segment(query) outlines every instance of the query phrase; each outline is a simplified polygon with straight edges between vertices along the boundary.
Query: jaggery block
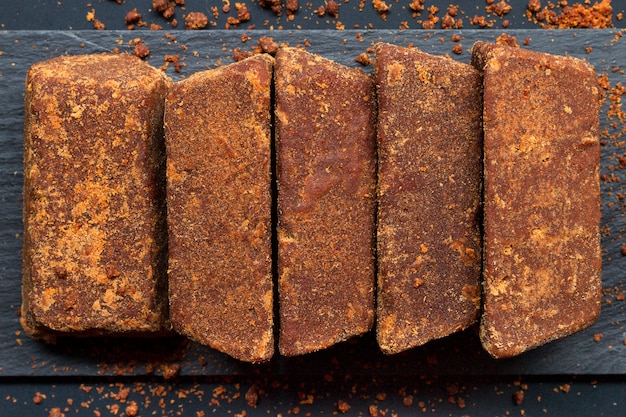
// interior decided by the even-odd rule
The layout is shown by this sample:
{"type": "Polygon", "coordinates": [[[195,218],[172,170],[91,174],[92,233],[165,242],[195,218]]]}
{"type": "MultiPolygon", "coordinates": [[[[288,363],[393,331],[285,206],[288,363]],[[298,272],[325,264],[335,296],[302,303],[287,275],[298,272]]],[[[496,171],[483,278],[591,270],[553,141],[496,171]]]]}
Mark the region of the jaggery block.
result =
{"type": "Polygon", "coordinates": [[[473,49],[472,63],[484,73],[484,308],[480,329],[482,345],[493,357],[510,357],[548,342],[571,334],[592,324],[599,315],[601,300],[601,259],[599,229],[601,200],[599,185],[599,91],[594,69],[582,60],[478,42],[473,49]]]}
{"type": "Polygon", "coordinates": [[[169,276],[170,316],[174,329],[196,341],[224,352],[242,361],[259,362],[270,360],[274,350],[273,325],[273,295],[271,253],[271,216],[272,210],[270,133],[271,111],[270,107],[273,58],[268,55],[260,55],[230,65],[197,73],[174,85],[166,101],[165,127],[167,151],[167,192],[169,239],[169,276]]]}
{"type": "Polygon", "coordinates": [[[22,324],[30,335],[51,340],[58,335],[138,334],[160,332],[167,328],[165,176],[165,155],[162,121],[165,97],[170,82],[164,74],[132,55],[100,55],[66,56],[35,64],[29,70],[26,81],[24,156],[24,223],[22,324]]]}
{"type": "Polygon", "coordinates": [[[375,100],[373,79],[359,70],[346,67],[316,55],[294,48],[278,50],[275,73],[276,93],[276,131],[278,202],[278,276],[280,327],[279,349],[282,355],[292,356],[319,350],[370,330],[373,324],[374,302],[375,166],[375,100]]]}
{"type": "Polygon", "coordinates": [[[375,46],[378,105],[378,263],[377,340],[382,351],[388,354],[397,353],[466,328],[476,321],[480,307],[481,239],[480,228],[480,212],[482,177],[481,75],[471,66],[447,58],[430,55],[419,50],[380,43],[375,46]]]}

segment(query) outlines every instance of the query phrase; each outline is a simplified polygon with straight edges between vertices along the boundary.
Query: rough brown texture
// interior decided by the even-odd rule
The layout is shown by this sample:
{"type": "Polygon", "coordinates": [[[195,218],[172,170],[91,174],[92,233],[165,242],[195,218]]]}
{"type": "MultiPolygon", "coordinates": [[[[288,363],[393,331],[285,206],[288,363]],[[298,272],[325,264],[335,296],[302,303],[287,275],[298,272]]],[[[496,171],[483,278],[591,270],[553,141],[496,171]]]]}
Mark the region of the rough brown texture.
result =
{"type": "Polygon", "coordinates": [[[377,44],[375,48],[379,115],[378,120],[378,268],[377,339],[382,351],[391,355],[466,328],[477,319],[480,306],[481,237],[479,216],[482,180],[481,75],[471,66],[411,49],[385,44],[377,44]]]}
{"type": "Polygon", "coordinates": [[[599,315],[601,299],[601,258],[599,233],[600,209],[599,168],[599,89],[593,68],[584,61],[478,42],[473,48],[472,64],[484,71],[484,304],[480,335],[484,348],[495,357],[510,357],[552,340],[566,336],[592,324],[599,315]]]}
{"type": "Polygon", "coordinates": [[[273,304],[271,268],[271,236],[270,107],[273,58],[266,54],[256,56],[231,65],[197,73],[176,84],[167,97],[165,123],[167,149],[170,317],[175,330],[193,339],[244,361],[255,362],[269,360],[273,354],[273,304]]]}
{"type": "Polygon", "coordinates": [[[130,55],[89,55],[57,58],[33,66],[27,74],[25,105],[23,293],[22,325],[34,337],[54,338],[56,334],[98,334],[154,332],[164,330],[167,311],[165,258],[166,240],[164,182],[163,105],[169,82],[162,73],[130,55]]]}
{"type": "Polygon", "coordinates": [[[291,48],[278,50],[275,76],[276,82],[276,133],[278,197],[278,277],[280,309],[280,353],[289,356],[315,351],[368,331],[373,324],[374,310],[375,115],[374,83],[371,78],[363,73],[301,50],[291,48]]]}
{"type": "Polygon", "coordinates": [[[532,20],[543,28],[557,28],[561,29],[570,28],[607,28],[612,27],[613,9],[610,0],[595,1],[592,5],[590,0],[582,2],[570,4],[567,2],[560,3],[558,9],[553,4],[549,3],[542,8],[541,1],[530,0],[527,5],[526,15],[530,21],[532,20]]]}

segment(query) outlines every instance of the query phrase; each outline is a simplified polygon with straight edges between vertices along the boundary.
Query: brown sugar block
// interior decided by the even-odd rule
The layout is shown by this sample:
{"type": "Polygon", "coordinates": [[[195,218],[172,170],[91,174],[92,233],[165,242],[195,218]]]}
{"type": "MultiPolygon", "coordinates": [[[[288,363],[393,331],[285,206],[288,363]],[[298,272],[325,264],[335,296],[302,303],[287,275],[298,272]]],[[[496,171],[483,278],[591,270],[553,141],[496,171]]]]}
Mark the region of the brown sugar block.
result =
{"type": "Polygon", "coordinates": [[[275,74],[276,92],[276,133],[278,200],[278,279],[280,322],[279,349],[282,355],[292,356],[322,349],[372,329],[374,315],[375,153],[375,101],[373,80],[359,70],[350,68],[298,49],[286,48],[278,51],[275,74]]]}
{"type": "Polygon", "coordinates": [[[167,200],[168,204],[170,317],[175,330],[201,343],[215,348],[243,361],[258,362],[269,360],[273,354],[273,291],[271,271],[271,155],[270,150],[271,92],[273,58],[268,55],[260,55],[231,65],[197,73],[174,85],[166,101],[165,125],[167,152],[167,200]]]}
{"type": "Polygon", "coordinates": [[[563,337],[589,326],[599,316],[601,299],[601,259],[599,229],[601,199],[599,185],[599,93],[593,68],[581,60],[478,42],[473,49],[472,63],[484,72],[484,305],[480,334],[484,348],[495,357],[510,357],[555,339],[563,337]]]}
{"type": "Polygon", "coordinates": [[[481,257],[480,210],[482,176],[481,75],[469,65],[411,49],[382,43],[375,46],[378,105],[378,267],[377,340],[382,351],[389,354],[397,353],[468,327],[477,319],[480,306],[480,283],[481,257]]]}
{"type": "Polygon", "coordinates": [[[55,58],[32,66],[26,78],[24,157],[24,224],[22,324],[32,336],[51,339],[60,334],[82,335],[151,333],[165,330],[167,313],[166,274],[165,158],[162,121],[165,97],[170,82],[164,74],[133,56],[104,54],[55,58]]]}

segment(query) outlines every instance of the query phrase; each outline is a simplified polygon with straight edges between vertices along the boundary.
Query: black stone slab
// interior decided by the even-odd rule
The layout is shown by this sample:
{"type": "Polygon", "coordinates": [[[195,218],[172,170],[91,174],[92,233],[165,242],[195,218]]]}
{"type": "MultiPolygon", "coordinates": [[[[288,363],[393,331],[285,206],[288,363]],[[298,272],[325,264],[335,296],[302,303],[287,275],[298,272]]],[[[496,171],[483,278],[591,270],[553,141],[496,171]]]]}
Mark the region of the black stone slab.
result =
{"type": "MultiPolygon", "coordinates": [[[[353,67],[361,66],[354,59],[377,40],[413,46],[468,63],[470,46],[477,40],[493,41],[500,31],[292,31],[209,31],[150,32],[118,31],[0,31],[0,373],[0,377],[117,375],[121,374],[142,375],[167,373],[180,366],[180,375],[307,375],[340,374],[363,375],[485,375],[626,374],[626,301],[620,301],[618,294],[626,289],[626,256],[621,254],[621,246],[626,243],[625,168],[626,138],[619,134],[624,127],[624,120],[608,116],[609,100],[604,104],[601,122],[606,144],[602,146],[603,202],[603,286],[606,291],[601,318],[594,326],[577,334],[508,360],[492,360],[481,348],[474,328],[395,356],[387,357],[379,352],[372,335],[342,344],[326,351],[291,359],[277,357],[267,365],[255,366],[241,363],[215,351],[181,339],[137,340],[108,339],[62,340],[55,346],[47,346],[26,336],[21,329],[17,312],[20,306],[22,226],[22,152],[24,77],[29,66],[35,62],[64,54],[82,54],[118,50],[123,52],[131,50],[135,38],[140,37],[151,50],[148,61],[157,68],[165,65],[165,55],[178,55],[183,66],[178,74],[172,63],[164,70],[176,80],[201,70],[232,62],[233,49],[250,50],[261,36],[272,36],[276,42],[292,45],[309,45],[308,50],[353,67]],[[453,54],[451,36],[460,34],[463,53],[453,54]],[[251,38],[245,42],[241,41],[244,34],[251,38]],[[594,342],[594,335],[601,335],[601,339],[594,342]]],[[[558,31],[508,30],[521,43],[527,37],[530,49],[585,58],[615,86],[626,83],[626,39],[616,30],[558,31]]]]}

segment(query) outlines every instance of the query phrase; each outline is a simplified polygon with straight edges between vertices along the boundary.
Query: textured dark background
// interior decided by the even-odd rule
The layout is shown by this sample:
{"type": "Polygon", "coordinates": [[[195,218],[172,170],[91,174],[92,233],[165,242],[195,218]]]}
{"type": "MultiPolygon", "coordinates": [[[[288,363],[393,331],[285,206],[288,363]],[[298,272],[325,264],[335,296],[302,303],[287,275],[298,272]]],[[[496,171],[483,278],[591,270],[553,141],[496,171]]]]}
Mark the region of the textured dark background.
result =
{"type": "MultiPolygon", "coordinates": [[[[624,174],[617,156],[624,155],[624,143],[608,138],[603,148],[602,173],[617,180],[603,182],[603,232],[605,305],[599,322],[585,331],[510,360],[495,361],[482,352],[473,329],[391,358],[379,354],[371,335],[313,355],[291,359],[278,358],[263,366],[244,365],[212,350],[178,339],[143,342],[128,340],[70,340],[48,347],[25,336],[19,328],[21,223],[23,81],[27,68],[34,62],[67,53],[78,54],[114,50],[131,50],[137,37],[152,50],[148,62],[157,67],[165,65],[165,55],[178,55],[184,65],[177,74],[170,63],[166,71],[175,79],[230,61],[234,48],[251,49],[261,35],[272,36],[276,41],[309,46],[309,50],[351,66],[360,66],[353,59],[378,39],[399,44],[412,44],[427,51],[468,62],[468,51],[475,40],[493,41],[503,30],[498,17],[493,29],[476,30],[465,21],[463,31],[397,31],[400,21],[408,20],[411,30],[420,27],[402,2],[394,3],[386,22],[367,5],[361,13],[357,3],[341,3],[339,19],[318,18],[304,4],[293,23],[249,3],[255,30],[223,31],[224,15],[216,28],[200,31],[183,31],[182,16],[189,11],[207,10],[223,2],[187,0],[186,12],[177,8],[178,30],[172,30],[168,22],[150,10],[150,1],[128,1],[120,5],[112,1],[11,2],[0,17],[0,52],[0,226],[0,416],[27,409],[29,415],[47,415],[51,407],[68,408],[68,414],[93,415],[94,409],[108,414],[107,406],[121,405],[121,415],[131,399],[140,403],[140,414],[193,415],[198,411],[221,413],[246,411],[250,415],[301,413],[324,414],[336,413],[338,400],[345,400],[352,407],[346,415],[368,415],[371,404],[403,416],[415,414],[425,407],[429,413],[452,415],[503,415],[507,412],[552,415],[621,415],[626,404],[626,352],[624,323],[626,304],[615,296],[625,289],[626,259],[620,252],[625,232],[625,209],[619,194],[624,194],[624,174]],[[123,16],[136,6],[146,22],[161,24],[165,31],[127,31],[123,16]],[[179,377],[163,386],[171,393],[163,407],[157,403],[163,376],[180,367],[179,377]],[[247,405],[244,394],[250,386],[259,387],[261,399],[256,409],[247,405]],[[85,17],[91,9],[108,28],[120,31],[94,31],[85,17]],[[528,384],[525,402],[516,407],[511,397],[521,384],[528,384]],[[218,406],[209,402],[214,388],[227,390],[218,406]],[[462,54],[453,54],[452,34],[461,34],[462,54]],[[128,401],[113,395],[123,386],[132,389],[128,401]],[[336,19],[349,28],[358,23],[360,30],[336,31],[336,19]],[[416,397],[412,407],[401,404],[406,394],[416,397]],[[47,397],[37,406],[32,401],[37,391],[47,397]],[[295,30],[268,31],[269,27],[295,30]],[[244,32],[251,40],[242,42],[244,32]],[[363,29],[372,22],[373,30],[363,29]]],[[[545,31],[523,17],[524,2],[513,1],[508,32],[519,40],[529,38],[528,48],[585,58],[610,79],[611,87],[624,82],[626,50],[617,30],[545,31]]],[[[608,136],[624,128],[620,120],[606,120],[607,102],[601,123],[608,136]]],[[[471,10],[484,11],[484,2],[460,2],[467,16],[471,10]]],[[[426,1],[425,5],[439,4],[444,15],[448,2],[426,1]]]]}

